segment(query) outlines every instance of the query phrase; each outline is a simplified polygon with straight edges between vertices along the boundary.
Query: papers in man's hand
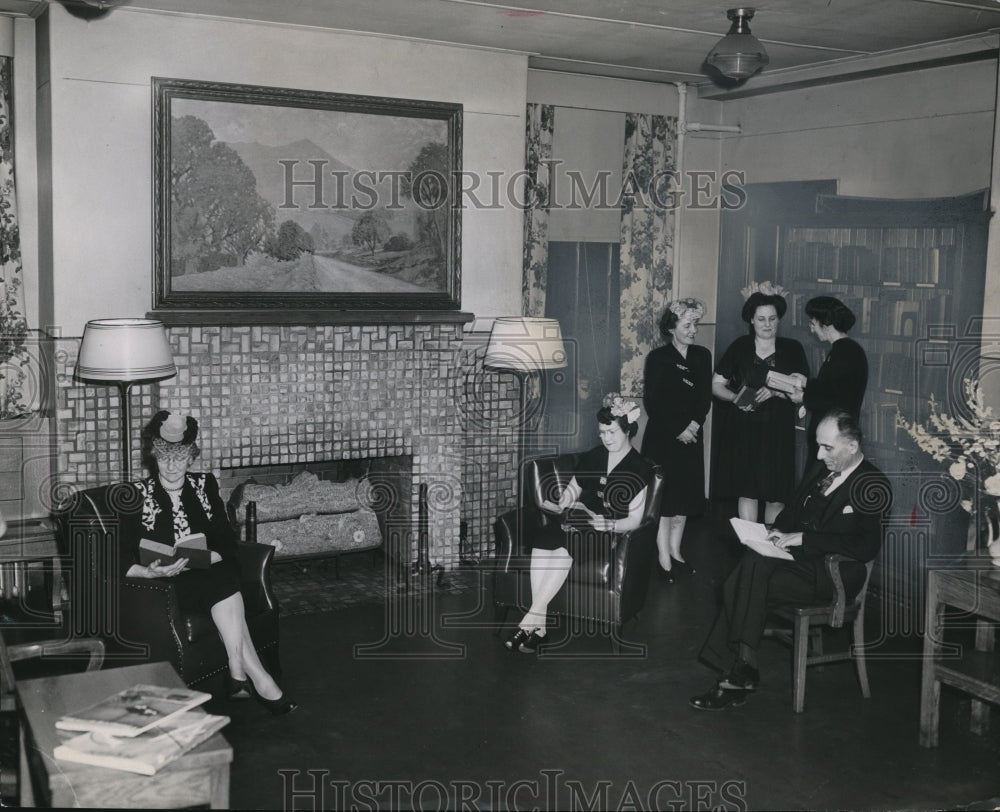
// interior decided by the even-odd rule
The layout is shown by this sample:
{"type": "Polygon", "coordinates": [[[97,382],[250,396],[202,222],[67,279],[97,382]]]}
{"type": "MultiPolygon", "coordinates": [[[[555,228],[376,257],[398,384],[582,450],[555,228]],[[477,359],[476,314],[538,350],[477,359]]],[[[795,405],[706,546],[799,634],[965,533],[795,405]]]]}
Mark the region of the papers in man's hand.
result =
{"type": "Polygon", "coordinates": [[[786,550],[776,546],[768,538],[769,532],[764,524],[745,520],[734,516],[730,522],[741,543],[751,548],[761,555],[783,559],[794,560],[793,555],[786,550]]]}

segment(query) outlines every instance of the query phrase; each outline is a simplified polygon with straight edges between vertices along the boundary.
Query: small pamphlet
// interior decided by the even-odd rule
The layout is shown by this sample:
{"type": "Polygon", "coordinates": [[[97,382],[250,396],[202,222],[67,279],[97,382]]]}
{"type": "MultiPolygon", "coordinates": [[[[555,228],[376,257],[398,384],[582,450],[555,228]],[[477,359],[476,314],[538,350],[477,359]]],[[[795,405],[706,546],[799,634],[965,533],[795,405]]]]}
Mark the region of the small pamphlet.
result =
{"type": "Polygon", "coordinates": [[[781,559],[794,560],[794,556],[786,550],[778,547],[768,538],[770,532],[764,524],[746,520],[736,517],[731,517],[730,522],[741,543],[762,555],[781,559]]]}
{"type": "Polygon", "coordinates": [[[768,388],[788,394],[792,394],[799,389],[796,377],[777,372],[773,370],[768,370],[766,377],[766,383],[768,388]]]}
{"type": "Polygon", "coordinates": [[[210,699],[212,694],[185,688],[171,688],[140,684],[121,691],[99,702],[81,710],[65,715],[55,722],[56,729],[79,731],[96,731],[115,736],[134,737],[159,725],[179,714],[186,712],[210,699]]]}
{"type": "Polygon", "coordinates": [[[149,775],[153,775],[160,769],[208,739],[231,720],[226,716],[207,714],[201,708],[178,714],[154,728],[133,737],[112,736],[100,731],[91,731],[74,736],[64,741],[54,749],[53,754],[56,759],[149,775]]]}
{"type": "Polygon", "coordinates": [[[211,564],[211,552],[208,548],[206,536],[202,533],[197,533],[185,537],[177,541],[173,546],[144,538],[139,541],[139,554],[140,562],[144,567],[157,560],[164,566],[171,564],[182,558],[187,559],[189,568],[208,568],[211,564]]]}

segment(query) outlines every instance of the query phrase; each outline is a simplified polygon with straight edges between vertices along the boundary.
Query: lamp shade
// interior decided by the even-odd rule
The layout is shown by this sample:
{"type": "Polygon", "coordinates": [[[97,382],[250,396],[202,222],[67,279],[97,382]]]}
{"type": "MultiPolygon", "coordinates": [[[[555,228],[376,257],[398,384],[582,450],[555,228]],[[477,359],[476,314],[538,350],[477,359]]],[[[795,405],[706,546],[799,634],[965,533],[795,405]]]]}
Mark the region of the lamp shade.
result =
{"type": "Polygon", "coordinates": [[[90,321],[86,324],[74,375],[81,380],[100,381],[133,381],[163,379],[176,376],[176,368],[162,321],[142,318],[109,318],[90,321]]]}
{"type": "Polygon", "coordinates": [[[729,9],[727,13],[728,18],[733,21],[729,31],[708,54],[705,61],[709,66],[727,78],[741,81],[751,76],[768,64],[769,58],[763,46],[757,38],[751,34],[748,22],[754,15],[754,8],[729,9]]]}
{"type": "Polygon", "coordinates": [[[567,366],[567,357],[558,320],[553,319],[529,317],[500,317],[494,320],[483,365],[496,369],[532,372],[548,369],[563,368],[567,366]]]}

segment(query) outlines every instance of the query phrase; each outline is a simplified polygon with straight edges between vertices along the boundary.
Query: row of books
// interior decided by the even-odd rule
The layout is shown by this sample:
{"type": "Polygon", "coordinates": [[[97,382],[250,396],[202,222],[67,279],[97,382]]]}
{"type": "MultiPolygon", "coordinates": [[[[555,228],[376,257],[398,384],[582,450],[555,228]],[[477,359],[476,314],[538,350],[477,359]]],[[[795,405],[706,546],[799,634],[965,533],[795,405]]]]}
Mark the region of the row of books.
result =
{"type": "Polygon", "coordinates": [[[812,281],[822,279],[875,286],[899,283],[946,287],[951,287],[955,260],[955,246],[937,246],[925,248],[906,246],[886,246],[876,250],[862,245],[847,245],[839,246],[826,242],[790,242],[785,245],[780,264],[783,282],[787,284],[800,280],[812,281]]]}
{"type": "Polygon", "coordinates": [[[211,698],[210,694],[183,688],[170,688],[140,684],[121,691],[94,704],[63,716],[55,722],[56,729],[66,732],[66,736],[53,751],[56,759],[150,775],[208,739],[228,723],[230,717],[205,713],[199,706],[211,698]]]}
{"type": "MultiPolygon", "coordinates": [[[[868,295],[864,296],[850,295],[842,290],[830,291],[853,311],[857,321],[852,329],[852,335],[870,335],[880,337],[897,337],[903,339],[917,338],[926,335],[928,326],[947,324],[953,307],[953,294],[911,295],[910,291],[887,291],[879,296],[868,295]]],[[[790,326],[807,327],[809,318],[805,315],[805,304],[816,292],[789,294],[786,298],[789,305],[790,326]]]]}

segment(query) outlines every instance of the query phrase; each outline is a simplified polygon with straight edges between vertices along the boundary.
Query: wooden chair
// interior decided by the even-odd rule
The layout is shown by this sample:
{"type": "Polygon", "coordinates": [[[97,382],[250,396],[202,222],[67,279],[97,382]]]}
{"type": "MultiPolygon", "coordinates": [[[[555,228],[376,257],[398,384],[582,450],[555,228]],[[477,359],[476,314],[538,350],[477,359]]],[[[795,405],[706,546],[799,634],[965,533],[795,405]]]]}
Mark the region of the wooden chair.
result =
{"type": "Polygon", "coordinates": [[[795,712],[802,712],[804,707],[807,666],[854,659],[863,698],[871,698],[864,649],[864,618],[866,594],[874,562],[867,562],[864,582],[856,596],[849,603],[840,570],[841,563],[854,560],[838,554],[826,554],[824,561],[834,585],[834,597],[831,603],[811,606],[782,606],[772,610],[771,614],[789,623],[791,627],[767,627],[764,636],[775,638],[792,647],[793,683],[793,704],[795,712]],[[853,620],[853,640],[848,650],[829,653],[823,651],[823,627],[839,628],[853,620]]]}

